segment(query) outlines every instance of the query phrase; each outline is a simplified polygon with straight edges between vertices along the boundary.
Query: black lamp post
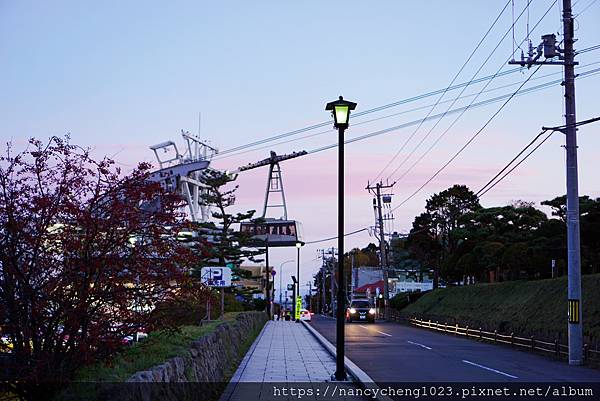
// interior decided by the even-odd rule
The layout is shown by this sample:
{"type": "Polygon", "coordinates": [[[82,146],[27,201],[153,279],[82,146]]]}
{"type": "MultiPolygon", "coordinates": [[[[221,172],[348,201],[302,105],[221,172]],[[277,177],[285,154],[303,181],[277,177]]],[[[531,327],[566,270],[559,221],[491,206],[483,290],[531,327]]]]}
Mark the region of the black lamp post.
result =
{"type": "Polygon", "coordinates": [[[344,362],[344,353],[345,342],[344,333],[346,298],[343,272],[344,272],[343,262],[344,250],[344,131],[349,125],[349,121],[350,111],[355,109],[356,103],[345,101],[341,95],[338,100],[328,103],[325,110],[332,111],[334,119],[334,127],[338,129],[338,238],[338,273],[337,312],[336,335],[336,366],[335,379],[340,381],[347,380],[344,362]]]}

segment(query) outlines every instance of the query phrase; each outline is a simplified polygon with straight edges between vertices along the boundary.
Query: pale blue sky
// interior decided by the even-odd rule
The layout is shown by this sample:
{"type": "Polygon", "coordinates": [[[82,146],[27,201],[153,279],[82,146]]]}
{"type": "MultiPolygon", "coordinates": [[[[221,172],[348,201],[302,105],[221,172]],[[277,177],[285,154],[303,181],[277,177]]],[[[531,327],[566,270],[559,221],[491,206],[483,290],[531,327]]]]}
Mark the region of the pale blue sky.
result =
{"type": "MultiPolygon", "coordinates": [[[[109,155],[126,166],[154,158],[147,146],[169,139],[178,140],[179,129],[198,131],[198,112],[202,112],[202,136],[221,150],[326,120],[325,103],[341,95],[358,103],[358,111],[444,87],[448,84],[506,2],[502,0],[471,1],[283,2],[272,1],[188,2],[148,2],[16,1],[0,0],[0,140],[22,143],[30,136],[45,137],[70,132],[75,143],[94,147],[98,156],[109,155]]],[[[395,229],[404,233],[430,194],[458,182],[478,189],[545,125],[562,124],[562,90],[559,86],[514,99],[471,147],[421,193],[396,212],[395,229]]],[[[307,241],[335,235],[336,182],[335,169],[336,151],[330,151],[283,163],[290,216],[303,221],[307,241]]],[[[371,198],[364,189],[367,180],[375,176],[414,129],[410,128],[347,146],[347,230],[372,224],[371,198]]],[[[504,204],[514,199],[538,201],[564,193],[562,138],[557,134],[513,175],[481,200],[484,205],[504,204]]],[[[444,163],[497,108],[499,103],[469,111],[423,161],[395,187],[396,202],[406,197],[444,163]]],[[[600,126],[588,126],[580,131],[581,193],[600,195],[596,172],[600,141],[600,126]]],[[[259,209],[262,203],[266,170],[255,170],[239,176],[238,207],[259,209]]],[[[600,44],[600,2],[591,5],[577,20],[578,50],[600,44]]],[[[600,75],[577,81],[579,119],[599,115],[600,75]]],[[[511,25],[510,6],[457,82],[468,80],[511,25]]],[[[349,128],[346,134],[350,137],[423,117],[427,109],[349,128]]],[[[311,139],[273,147],[279,153],[312,148],[335,142],[335,131],[311,139]]],[[[215,167],[229,169],[267,157],[269,148],[216,161],[215,167]]],[[[510,33],[479,75],[495,73],[512,52],[510,33]]],[[[541,34],[560,31],[559,9],[556,4],[531,37],[536,45],[541,34]]],[[[303,283],[318,264],[314,261],[316,245],[303,250],[303,283]]],[[[548,0],[532,0],[529,25],[533,26],[552,2],[548,0]]],[[[525,71],[496,79],[488,88],[524,81],[530,72],[525,71]]],[[[544,66],[535,77],[557,74],[530,82],[533,86],[560,77],[560,67],[544,66]]],[[[372,115],[376,117],[432,103],[437,97],[372,115]]],[[[275,251],[274,266],[295,256],[295,249],[275,251]]],[[[425,123],[397,162],[402,159],[434,123],[425,123]]],[[[581,65],[600,61],[600,50],[578,56],[581,65]]],[[[347,239],[348,247],[365,245],[371,239],[365,234],[347,239]]],[[[423,146],[430,144],[454,118],[445,118],[423,146]]],[[[516,25],[516,40],[525,38],[526,13],[516,25]]],[[[480,100],[509,92],[515,86],[483,95],[480,100]]],[[[575,5],[576,14],[594,0],[580,0],[575,5]]],[[[522,10],[527,0],[515,0],[516,15],[522,10]]],[[[476,93],[480,85],[464,93],[476,93]]],[[[434,112],[444,112],[444,104],[434,112]]]]}

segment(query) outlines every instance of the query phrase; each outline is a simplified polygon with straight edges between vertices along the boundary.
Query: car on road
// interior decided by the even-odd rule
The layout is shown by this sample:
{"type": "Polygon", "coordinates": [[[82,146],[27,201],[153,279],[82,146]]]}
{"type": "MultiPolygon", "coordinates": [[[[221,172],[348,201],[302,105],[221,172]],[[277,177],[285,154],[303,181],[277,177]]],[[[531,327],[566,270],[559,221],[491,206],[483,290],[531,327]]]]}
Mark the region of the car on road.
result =
{"type": "Polygon", "coordinates": [[[346,321],[350,323],[354,321],[360,321],[374,323],[375,321],[376,312],[375,308],[371,305],[370,301],[366,299],[355,299],[351,300],[350,304],[346,312],[346,321]]]}
{"type": "Polygon", "coordinates": [[[308,321],[310,322],[312,317],[312,313],[306,309],[301,309],[300,312],[300,320],[303,321],[308,321]]]}

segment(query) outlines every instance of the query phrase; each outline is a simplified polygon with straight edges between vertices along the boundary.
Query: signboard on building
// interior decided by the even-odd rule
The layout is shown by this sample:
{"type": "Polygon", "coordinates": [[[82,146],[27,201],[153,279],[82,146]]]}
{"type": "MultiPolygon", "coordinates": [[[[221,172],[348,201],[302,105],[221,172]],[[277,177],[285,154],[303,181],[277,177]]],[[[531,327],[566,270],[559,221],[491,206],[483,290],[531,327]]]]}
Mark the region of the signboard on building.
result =
{"type": "Polygon", "coordinates": [[[228,267],[218,266],[220,267],[203,267],[201,270],[201,282],[211,287],[231,287],[231,269],[228,267]]]}

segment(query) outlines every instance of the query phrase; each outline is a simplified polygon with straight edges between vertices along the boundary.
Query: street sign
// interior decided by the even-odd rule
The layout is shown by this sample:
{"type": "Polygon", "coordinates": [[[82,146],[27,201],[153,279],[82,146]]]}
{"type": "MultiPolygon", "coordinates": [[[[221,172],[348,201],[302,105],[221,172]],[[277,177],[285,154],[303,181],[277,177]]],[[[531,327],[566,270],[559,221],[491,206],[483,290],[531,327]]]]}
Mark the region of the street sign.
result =
{"type": "Polygon", "coordinates": [[[276,271],[274,270],[272,270],[271,273],[272,276],[275,276],[276,275],[276,271]]]}
{"type": "Polygon", "coordinates": [[[293,291],[294,289],[294,284],[287,284],[287,290],[289,291],[293,291]]]}
{"type": "Polygon", "coordinates": [[[203,267],[201,270],[201,282],[211,287],[231,287],[231,269],[228,267],[224,267],[220,266],[218,267],[203,267]]]}
{"type": "Polygon", "coordinates": [[[295,319],[298,320],[300,319],[300,310],[302,307],[302,300],[301,296],[297,296],[296,301],[295,315],[295,319]]]}

